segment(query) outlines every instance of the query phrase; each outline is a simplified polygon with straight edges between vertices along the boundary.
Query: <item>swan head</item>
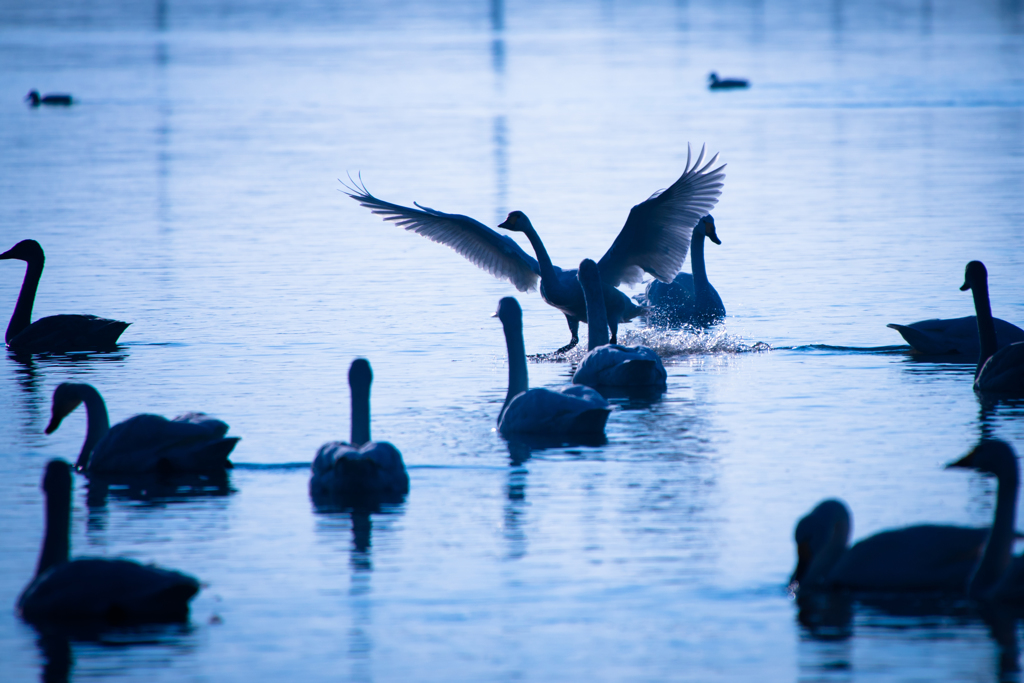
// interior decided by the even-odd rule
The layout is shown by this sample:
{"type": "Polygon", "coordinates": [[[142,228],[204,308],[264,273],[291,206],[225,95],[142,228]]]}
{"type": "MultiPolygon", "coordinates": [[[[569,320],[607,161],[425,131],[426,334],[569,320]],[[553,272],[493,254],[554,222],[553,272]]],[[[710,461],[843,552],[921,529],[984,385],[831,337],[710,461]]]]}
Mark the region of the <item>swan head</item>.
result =
{"type": "Polygon", "coordinates": [[[709,83],[713,84],[719,82],[719,78],[716,72],[711,72],[708,77],[708,79],[709,83]]]}
{"type": "Polygon", "coordinates": [[[504,297],[499,302],[497,310],[492,316],[499,318],[503,325],[522,324],[522,310],[516,299],[512,297],[504,297]]]}
{"type": "Polygon", "coordinates": [[[811,572],[815,567],[815,560],[822,556],[825,549],[832,543],[844,549],[850,534],[850,514],[845,504],[837,499],[828,499],[818,504],[814,509],[799,521],[794,532],[794,539],[797,546],[798,562],[790,580],[790,585],[797,584],[813,583],[816,574],[821,574],[825,571],[811,572]]]}
{"type": "Polygon", "coordinates": [[[965,281],[959,290],[964,291],[969,289],[973,289],[977,286],[987,284],[987,271],[984,265],[979,261],[972,261],[967,264],[965,271],[965,281]]]}
{"type": "Polygon", "coordinates": [[[600,288],[600,272],[598,266],[593,260],[588,258],[583,260],[580,264],[577,273],[577,277],[581,283],[593,283],[600,288]]]}
{"type": "Polygon", "coordinates": [[[717,245],[721,245],[721,241],[717,235],[716,228],[713,217],[709,214],[701,218],[700,222],[703,226],[705,236],[717,245]]]}
{"type": "Polygon", "coordinates": [[[510,231],[525,232],[525,228],[532,225],[527,217],[522,211],[517,210],[509,213],[505,221],[501,223],[498,227],[503,228],[510,231]]]}
{"type": "Polygon", "coordinates": [[[34,89],[28,93],[24,99],[28,102],[31,102],[32,104],[37,106],[40,102],[41,98],[39,92],[34,89]]]}
{"type": "Polygon", "coordinates": [[[31,239],[27,239],[20,242],[10,249],[0,255],[0,259],[14,259],[28,262],[43,261],[44,255],[42,248],[37,241],[31,239]]]}
{"type": "Polygon", "coordinates": [[[59,459],[54,459],[49,462],[46,467],[42,483],[42,489],[48,497],[62,497],[67,498],[70,494],[72,484],[71,471],[71,464],[59,459]]]}
{"type": "Polygon", "coordinates": [[[1003,441],[995,439],[984,439],[978,445],[962,458],[946,465],[946,469],[955,468],[961,468],[972,469],[982,473],[994,475],[1002,481],[1008,481],[1017,482],[1019,475],[1017,460],[1015,453],[1011,446],[1003,441]]]}
{"type": "Polygon", "coordinates": [[[79,384],[73,383],[62,383],[56,389],[53,394],[51,410],[51,419],[48,425],[45,429],[45,434],[51,434],[58,428],[62,420],[82,403],[82,398],[78,390],[79,384]]]}
{"type": "Polygon", "coordinates": [[[364,386],[368,387],[372,382],[372,370],[368,360],[361,358],[357,358],[351,364],[348,376],[349,383],[351,387],[360,387],[364,386]]]}

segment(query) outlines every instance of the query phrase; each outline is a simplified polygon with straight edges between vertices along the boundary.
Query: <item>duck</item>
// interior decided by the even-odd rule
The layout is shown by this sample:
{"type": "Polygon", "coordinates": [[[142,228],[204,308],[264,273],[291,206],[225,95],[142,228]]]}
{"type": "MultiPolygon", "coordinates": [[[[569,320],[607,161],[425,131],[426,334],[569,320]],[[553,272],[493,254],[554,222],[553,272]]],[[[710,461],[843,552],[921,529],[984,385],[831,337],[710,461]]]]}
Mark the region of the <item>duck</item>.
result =
{"type": "Polygon", "coordinates": [[[497,420],[498,431],[506,438],[521,434],[588,437],[603,436],[606,422],[611,411],[609,403],[595,390],[587,386],[573,385],[558,391],[542,388],[529,389],[528,373],[522,322],[522,309],[514,297],[501,298],[494,317],[498,317],[503,326],[508,355],[509,376],[508,391],[497,420]]]}
{"type": "Polygon", "coordinates": [[[22,618],[29,623],[50,624],[71,622],[104,625],[175,622],[187,620],[190,601],[200,588],[200,583],[195,577],[176,571],[125,559],[91,558],[69,559],[70,543],[69,538],[72,480],[70,463],[55,458],[46,465],[42,486],[46,499],[46,521],[45,534],[34,577],[18,598],[17,609],[22,618]]]}
{"type": "MultiPolygon", "coordinates": [[[[717,203],[724,181],[724,164],[716,168],[717,154],[705,163],[705,147],[694,162],[688,145],[687,163],[681,176],[667,189],[657,191],[632,209],[618,236],[599,262],[605,293],[606,313],[613,343],[617,338],[618,325],[636,318],[646,310],[616,288],[621,284],[640,283],[644,271],[666,283],[672,282],[685,259],[694,225],[717,203]]],[[[539,279],[541,298],[564,314],[571,333],[570,342],[553,353],[562,355],[579,344],[578,323],[587,321],[586,304],[574,270],[563,270],[553,264],[535,228],[522,210],[511,211],[498,228],[525,234],[536,254],[536,259],[528,255],[511,239],[466,216],[444,213],[415,203],[416,209],[386,202],[371,195],[362,184],[344,185],[346,194],[374,213],[409,230],[451,247],[472,262],[500,279],[508,279],[520,292],[534,289],[539,279]]]]}
{"type": "Polygon", "coordinates": [[[325,496],[348,498],[373,498],[388,499],[405,497],[409,490],[409,479],[401,453],[391,443],[371,441],[370,432],[370,388],[372,381],[372,370],[369,362],[361,357],[352,362],[348,375],[351,395],[351,419],[350,442],[334,441],[326,443],[318,450],[311,467],[310,492],[314,497],[325,496]]]}
{"type": "Polygon", "coordinates": [[[733,78],[720,79],[716,72],[711,72],[708,77],[709,85],[709,89],[713,90],[730,89],[740,89],[749,87],[749,81],[745,79],[733,78]]]}
{"type": "Polygon", "coordinates": [[[726,311],[720,295],[708,279],[704,258],[704,242],[705,236],[717,245],[721,244],[713,217],[709,214],[701,219],[694,228],[691,240],[690,256],[693,273],[680,272],[669,285],[653,279],[647,286],[644,294],[637,297],[640,304],[648,306],[646,317],[649,323],[659,326],[676,327],[686,326],[705,327],[713,325],[725,318],[726,311]]]}
{"type": "Polygon", "coordinates": [[[995,393],[1008,396],[1024,396],[1024,342],[1011,343],[999,348],[989,300],[986,268],[980,261],[972,261],[967,264],[965,271],[965,281],[960,291],[971,289],[975,305],[980,349],[973,387],[978,393],[995,393]]]}
{"type": "Polygon", "coordinates": [[[72,95],[53,93],[41,96],[37,90],[33,89],[25,96],[25,101],[29,102],[32,107],[39,107],[40,105],[53,106],[70,106],[73,102],[72,95]]]}
{"type": "MultiPolygon", "coordinates": [[[[977,358],[981,351],[979,339],[977,315],[951,319],[929,319],[905,325],[901,324],[888,324],[887,327],[896,330],[912,348],[914,352],[925,355],[961,355],[967,358],[977,358]]],[[[998,348],[1014,343],[1024,341],[1024,330],[1002,319],[993,318],[998,348]]]]}
{"type": "Polygon", "coordinates": [[[659,356],[654,350],[644,346],[625,346],[609,343],[608,327],[606,323],[600,270],[597,264],[589,259],[584,259],[578,267],[578,278],[586,299],[589,317],[588,330],[588,352],[574,374],[573,383],[599,389],[603,387],[655,387],[663,391],[666,387],[667,373],[659,356]]]}
{"type": "Polygon", "coordinates": [[[67,415],[84,402],[88,420],[86,438],[75,466],[78,471],[99,474],[123,474],[193,472],[216,472],[232,467],[228,457],[240,438],[225,436],[229,428],[226,423],[201,412],[189,412],[170,420],[158,415],[139,414],[111,427],[105,403],[99,391],[90,384],[65,382],[57,386],[52,396],[51,419],[44,433],[53,434],[67,415]]]}
{"type": "Polygon", "coordinates": [[[130,323],[90,315],[72,314],[48,316],[31,323],[31,313],[44,265],[45,256],[42,248],[36,240],[26,239],[0,255],[0,260],[21,260],[28,264],[16,305],[5,334],[5,341],[8,349],[16,353],[60,352],[75,351],[108,351],[116,348],[118,338],[126,330],[130,323]]]}

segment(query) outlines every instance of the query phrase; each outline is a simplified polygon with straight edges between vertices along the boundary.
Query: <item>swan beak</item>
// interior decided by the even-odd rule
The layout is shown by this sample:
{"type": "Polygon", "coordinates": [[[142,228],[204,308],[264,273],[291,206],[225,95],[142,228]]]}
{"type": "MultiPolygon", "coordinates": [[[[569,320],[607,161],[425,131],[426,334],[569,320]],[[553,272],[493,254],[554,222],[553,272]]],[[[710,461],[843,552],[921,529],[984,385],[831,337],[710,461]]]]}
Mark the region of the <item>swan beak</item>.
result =
{"type": "Polygon", "coordinates": [[[498,227],[509,229],[513,229],[517,218],[514,214],[510,214],[506,219],[506,220],[499,224],[498,227]]]}
{"type": "Polygon", "coordinates": [[[496,311],[490,315],[491,318],[495,318],[499,317],[499,315],[498,311],[496,311]]]}
{"type": "Polygon", "coordinates": [[[0,255],[0,259],[5,260],[16,258],[12,255],[13,249],[11,249],[1,254],[0,255]]]}
{"type": "Polygon", "coordinates": [[[798,585],[801,579],[806,572],[809,565],[812,559],[812,555],[809,544],[806,542],[797,544],[798,563],[789,581],[789,586],[798,585]]]}
{"type": "Polygon", "coordinates": [[[45,427],[44,433],[48,435],[54,432],[59,426],[63,418],[62,415],[55,414],[52,417],[50,422],[46,428],[45,427]]]}
{"type": "MultiPolygon", "coordinates": [[[[964,284],[960,287],[960,291],[966,291],[970,289],[971,289],[970,284],[965,280],[964,284]]],[[[3,257],[1,256],[0,256],[1,259],[3,257]]]]}
{"type": "Polygon", "coordinates": [[[705,229],[705,236],[717,245],[721,245],[722,243],[717,234],[715,225],[712,217],[709,215],[704,219],[705,229]]]}
{"type": "Polygon", "coordinates": [[[970,469],[974,468],[974,458],[977,449],[974,449],[959,460],[949,463],[945,467],[945,469],[956,468],[963,468],[970,469]]]}

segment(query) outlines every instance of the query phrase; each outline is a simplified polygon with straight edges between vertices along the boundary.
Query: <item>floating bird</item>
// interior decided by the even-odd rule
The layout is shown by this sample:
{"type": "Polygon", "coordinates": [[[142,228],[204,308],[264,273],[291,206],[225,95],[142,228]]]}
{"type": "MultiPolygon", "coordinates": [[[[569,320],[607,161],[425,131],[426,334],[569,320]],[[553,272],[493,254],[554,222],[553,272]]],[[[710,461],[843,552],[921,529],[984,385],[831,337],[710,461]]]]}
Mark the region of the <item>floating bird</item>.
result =
{"type": "MultiPolygon", "coordinates": [[[[668,188],[655,193],[645,201],[633,207],[625,224],[611,247],[599,261],[604,288],[607,317],[614,342],[619,324],[630,320],[644,312],[616,287],[621,284],[640,282],[644,270],[667,284],[677,274],[686,256],[693,227],[716,203],[724,181],[724,165],[713,169],[718,154],[704,165],[704,147],[692,167],[689,147],[686,167],[679,179],[668,188]]],[[[508,280],[522,292],[534,288],[539,277],[541,294],[545,301],[564,313],[571,333],[571,342],[554,353],[562,353],[577,345],[579,323],[587,321],[586,304],[574,270],[563,270],[553,265],[539,236],[527,217],[520,211],[513,211],[499,227],[526,234],[538,258],[531,258],[511,239],[466,216],[444,213],[417,204],[415,209],[385,202],[372,196],[364,186],[346,187],[347,194],[374,213],[407,229],[449,246],[472,262],[497,277],[508,280]]]]}
{"type": "MultiPolygon", "coordinates": [[[[958,354],[970,358],[977,358],[980,352],[977,316],[968,316],[954,319],[932,319],[916,322],[909,325],[888,324],[887,327],[897,330],[914,351],[927,355],[949,355],[958,354]]],[[[1011,343],[1024,341],[1024,330],[1004,320],[993,318],[998,349],[1011,343]]]]}
{"type": "Polygon", "coordinates": [[[1018,396],[1024,396],[1024,342],[1011,343],[999,349],[989,299],[986,268],[981,262],[973,261],[967,264],[965,272],[965,281],[961,288],[962,292],[971,288],[975,305],[980,348],[974,386],[976,391],[1018,396]]]}
{"type": "Polygon", "coordinates": [[[29,102],[33,107],[37,107],[41,105],[52,106],[70,106],[73,102],[72,96],[67,94],[48,94],[41,97],[38,91],[33,89],[25,96],[25,101],[29,102]]]}
{"type": "Polygon", "coordinates": [[[654,350],[644,346],[625,346],[609,343],[608,329],[605,317],[599,266],[591,259],[585,259],[579,266],[578,277],[585,296],[589,318],[588,329],[588,353],[573,376],[573,383],[595,388],[610,387],[626,388],[653,387],[664,390],[666,386],[667,373],[658,355],[654,350]]]}
{"type": "Polygon", "coordinates": [[[556,392],[545,388],[529,388],[527,364],[523,334],[521,309],[514,297],[501,298],[496,315],[502,322],[508,351],[509,385],[505,401],[498,417],[498,430],[505,437],[520,434],[595,436],[603,435],[605,424],[611,410],[607,401],[596,390],[576,384],[556,392]]]}
{"type": "Polygon", "coordinates": [[[720,79],[716,72],[711,72],[708,77],[709,83],[709,89],[715,90],[728,89],[740,89],[749,87],[749,80],[734,78],[720,79]]]}
{"type": "Polygon", "coordinates": [[[226,437],[228,424],[199,412],[190,412],[169,420],[159,415],[139,414],[111,427],[103,398],[92,385],[81,383],[61,383],[53,393],[51,420],[44,433],[50,434],[58,428],[62,420],[84,402],[88,419],[86,437],[75,467],[80,471],[92,473],[198,472],[223,470],[232,466],[228,458],[240,437],[226,437]]]}
{"type": "Polygon", "coordinates": [[[29,353],[79,351],[101,351],[114,349],[119,337],[130,324],[124,322],[87,315],[58,315],[45,317],[31,323],[31,314],[45,259],[44,253],[37,241],[29,239],[20,242],[6,252],[0,254],[0,260],[21,260],[27,262],[27,269],[15,308],[5,335],[6,344],[11,351],[29,353]]]}
{"type": "Polygon", "coordinates": [[[42,487],[46,497],[46,529],[35,576],[19,597],[17,607],[22,617],[31,623],[86,622],[95,625],[172,622],[187,620],[190,599],[199,591],[200,584],[193,576],[124,559],[84,558],[69,560],[69,536],[71,501],[71,467],[63,460],[52,460],[47,464],[42,487]]]}
{"type": "Polygon", "coordinates": [[[409,478],[400,452],[391,443],[370,441],[370,386],[372,382],[372,371],[368,361],[359,357],[350,365],[349,380],[351,395],[351,443],[337,441],[327,443],[320,447],[312,464],[310,491],[313,496],[330,496],[351,499],[378,499],[397,502],[409,492],[409,478]]]}
{"type": "Polygon", "coordinates": [[[720,296],[708,279],[704,258],[704,237],[720,246],[713,217],[707,214],[694,228],[691,242],[690,255],[693,274],[680,272],[669,285],[656,280],[649,282],[644,295],[638,295],[637,300],[648,308],[647,319],[649,323],[659,326],[676,327],[687,325],[703,327],[712,325],[722,320],[727,314],[720,296]]]}

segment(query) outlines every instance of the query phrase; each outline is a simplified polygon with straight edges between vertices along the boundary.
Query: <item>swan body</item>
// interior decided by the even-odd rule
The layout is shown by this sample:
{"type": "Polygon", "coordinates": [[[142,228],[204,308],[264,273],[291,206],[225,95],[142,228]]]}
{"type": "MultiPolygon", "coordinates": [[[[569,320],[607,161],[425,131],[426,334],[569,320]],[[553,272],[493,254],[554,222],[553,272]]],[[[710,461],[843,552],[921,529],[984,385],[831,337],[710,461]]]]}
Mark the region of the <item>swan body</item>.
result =
{"type": "Polygon", "coordinates": [[[722,244],[717,235],[713,217],[708,214],[698,222],[693,231],[690,254],[693,273],[680,272],[669,285],[654,279],[649,283],[643,295],[636,298],[649,309],[646,316],[649,323],[659,326],[680,327],[687,325],[703,327],[715,324],[726,316],[726,311],[720,296],[708,279],[704,259],[704,238],[706,237],[716,244],[722,244]]]}
{"type": "Polygon", "coordinates": [[[370,441],[370,415],[369,400],[372,371],[369,362],[361,358],[353,361],[349,373],[351,397],[351,443],[337,441],[324,444],[318,451],[312,465],[310,489],[312,495],[349,498],[371,497],[379,499],[403,498],[409,491],[409,478],[400,452],[391,443],[370,441]]]}
{"type": "Polygon", "coordinates": [[[71,469],[68,463],[54,459],[47,466],[42,485],[46,495],[46,531],[35,577],[20,595],[17,604],[18,611],[25,620],[35,624],[73,621],[111,624],[182,621],[187,618],[190,600],[200,589],[198,580],[186,574],[124,559],[84,558],[69,560],[69,536],[71,497],[71,469]]]}
{"type": "MultiPolygon", "coordinates": [[[[716,205],[724,180],[724,165],[713,169],[717,155],[704,164],[705,151],[704,147],[692,166],[690,152],[682,175],[669,188],[655,193],[645,201],[633,207],[621,231],[599,263],[604,284],[606,312],[614,342],[619,323],[631,320],[644,312],[616,287],[621,284],[639,282],[644,271],[667,283],[677,274],[686,256],[693,226],[716,205]]],[[[529,256],[512,240],[468,217],[440,212],[417,204],[415,209],[385,202],[374,197],[363,187],[346,187],[347,194],[374,213],[405,228],[452,247],[469,260],[497,277],[509,280],[521,291],[533,289],[539,277],[541,298],[565,314],[571,334],[570,342],[555,353],[563,352],[577,345],[579,323],[587,321],[586,305],[574,270],[563,270],[553,264],[536,230],[521,211],[513,211],[499,227],[526,234],[536,254],[536,259],[529,256]]]]}
{"type": "Polygon", "coordinates": [[[223,470],[232,466],[228,458],[240,437],[225,437],[229,425],[203,413],[190,412],[169,420],[159,415],[141,414],[110,427],[106,406],[99,392],[89,384],[63,383],[54,390],[50,422],[45,431],[48,435],[58,428],[62,420],[82,403],[86,406],[88,425],[85,441],[76,465],[77,469],[91,473],[201,472],[223,470]]]}
{"type": "Polygon", "coordinates": [[[666,387],[667,373],[657,353],[652,349],[642,346],[625,346],[609,343],[607,322],[604,313],[603,293],[599,267],[591,259],[585,259],[580,265],[578,272],[579,281],[586,298],[590,320],[588,324],[588,353],[574,374],[572,383],[592,387],[657,387],[662,389],[666,387]]]}
{"type": "Polygon", "coordinates": [[[728,89],[740,89],[749,87],[749,81],[745,79],[732,78],[720,79],[716,72],[711,72],[708,77],[709,83],[709,89],[713,90],[728,89]]]}
{"type": "Polygon", "coordinates": [[[25,101],[29,102],[32,107],[39,107],[40,105],[53,106],[70,106],[73,102],[72,96],[67,94],[52,93],[41,96],[37,90],[33,89],[25,96],[25,101]]]}
{"type": "Polygon", "coordinates": [[[525,347],[522,330],[522,311],[515,298],[507,297],[500,300],[496,316],[501,320],[506,338],[509,368],[509,386],[505,401],[498,417],[498,430],[504,437],[520,434],[593,436],[603,434],[606,421],[611,410],[607,401],[596,390],[583,386],[570,386],[558,392],[543,388],[529,389],[525,347]]]}
{"type": "Polygon", "coordinates": [[[15,308],[5,335],[6,346],[12,351],[29,353],[79,351],[99,351],[115,349],[118,339],[130,323],[88,315],[62,315],[48,316],[31,323],[31,314],[45,259],[41,246],[34,240],[23,240],[6,252],[0,254],[0,260],[16,259],[27,262],[27,269],[15,308]]]}
{"type": "Polygon", "coordinates": [[[1015,396],[1024,396],[1024,342],[1011,343],[1001,348],[998,347],[997,332],[991,312],[987,280],[987,271],[981,262],[973,261],[968,263],[965,272],[965,281],[960,290],[971,289],[975,305],[980,349],[974,384],[975,391],[1015,396]]]}
{"type": "MultiPolygon", "coordinates": [[[[959,354],[976,359],[980,351],[977,316],[968,316],[954,319],[932,319],[916,322],[908,325],[888,324],[887,327],[898,331],[907,343],[918,353],[929,355],[946,355],[959,354]]],[[[996,329],[997,344],[999,348],[1011,343],[1024,341],[1024,330],[1004,320],[992,318],[996,329]]]]}

